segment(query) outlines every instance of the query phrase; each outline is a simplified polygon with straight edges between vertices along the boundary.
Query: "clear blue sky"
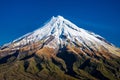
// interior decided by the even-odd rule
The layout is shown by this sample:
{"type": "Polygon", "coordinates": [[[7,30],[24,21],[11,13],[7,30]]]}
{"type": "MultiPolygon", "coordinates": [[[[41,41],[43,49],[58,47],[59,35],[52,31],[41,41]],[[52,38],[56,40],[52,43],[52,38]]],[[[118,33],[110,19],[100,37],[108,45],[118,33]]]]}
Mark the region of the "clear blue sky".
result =
{"type": "Polygon", "coordinates": [[[0,45],[11,41],[23,35],[36,29],[40,27],[48,20],[53,16],[61,15],[62,16],[71,21],[80,27],[88,30],[98,34],[104,37],[105,39],[119,47],[120,47],[120,0],[0,0],[0,45]]]}

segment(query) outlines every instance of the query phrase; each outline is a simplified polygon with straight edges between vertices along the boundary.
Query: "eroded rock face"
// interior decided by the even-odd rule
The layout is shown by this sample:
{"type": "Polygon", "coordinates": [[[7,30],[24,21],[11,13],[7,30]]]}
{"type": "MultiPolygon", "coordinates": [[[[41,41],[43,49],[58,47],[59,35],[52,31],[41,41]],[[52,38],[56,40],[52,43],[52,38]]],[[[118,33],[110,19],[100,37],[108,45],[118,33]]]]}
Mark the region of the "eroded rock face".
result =
{"type": "Polygon", "coordinates": [[[48,79],[57,80],[61,79],[60,80],[68,79],[67,80],[87,79],[94,80],[100,79],[101,80],[105,79],[106,80],[112,79],[119,80],[120,78],[120,67],[119,69],[120,63],[120,58],[117,56],[108,52],[103,50],[102,52],[96,51],[91,51],[87,49],[89,48],[85,48],[82,46],[76,46],[72,44],[68,44],[68,45],[58,49],[50,48],[46,46],[41,46],[43,47],[39,46],[43,44],[40,43],[33,43],[35,44],[27,45],[25,46],[16,51],[15,51],[11,54],[8,53],[13,51],[5,51],[4,53],[8,54],[7,55],[0,58],[0,79],[5,79],[9,80],[14,79],[23,79],[28,80],[26,79],[33,80],[43,80],[48,79]]]}

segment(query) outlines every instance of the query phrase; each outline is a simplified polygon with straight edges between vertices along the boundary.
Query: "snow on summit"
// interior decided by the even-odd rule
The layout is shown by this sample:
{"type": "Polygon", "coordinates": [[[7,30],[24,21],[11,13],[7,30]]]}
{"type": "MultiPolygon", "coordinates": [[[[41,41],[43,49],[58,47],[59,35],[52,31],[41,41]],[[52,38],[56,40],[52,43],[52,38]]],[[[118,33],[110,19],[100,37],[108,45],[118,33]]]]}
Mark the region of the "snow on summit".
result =
{"type": "MultiPolygon", "coordinates": [[[[95,34],[85,30],[77,26],[68,20],[61,16],[54,17],[54,15],[48,23],[47,23],[42,27],[32,32],[25,35],[24,36],[17,39],[13,41],[15,47],[28,44],[34,42],[41,41],[39,40],[44,40],[51,37],[52,36],[55,38],[51,40],[51,44],[52,42],[57,44],[56,45],[57,46],[54,46],[55,47],[58,46],[60,44],[67,43],[67,40],[70,40],[71,42],[75,42],[76,40],[80,42],[80,43],[84,45],[87,44],[90,46],[94,44],[96,44],[96,46],[108,44],[103,38],[98,35],[95,34]]],[[[49,48],[51,46],[53,47],[53,46],[54,45],[50,45],[48,43],[49,48]]]]}
{"type": "Polygon", "coordinates": [[[120,56],[119,53],[120,52],[116,53],[117,47],[116,49],[112,44],[108,42],[103,38],[101,36],[94,34],[96,33],[90,32],[81,28],[74,24],[70,21],[61,16],[53,17],[55,16],[53,16],[50,21],[49,21],[43,26],[34,31],[27,34],[19,38],[8,44],[6,44],[0,48],[2,48],[7,47],[13,50],[19,49],[23,46],[29,45],[32,44],[39,42],[42,42],[38,45],[41,45],[41,43],[43,47],[47,47],[55,49],[63,48],[63,47],[68,45],[71,44],[75,46],[80,45],[81,45],[81,46],[80,50],[81,49],[85,48],[91,51],[93,50],[97,51],[99,50],[103,50],[100,48],[106,49],[111,52],[117,54],[114,54],[120,56]]]}

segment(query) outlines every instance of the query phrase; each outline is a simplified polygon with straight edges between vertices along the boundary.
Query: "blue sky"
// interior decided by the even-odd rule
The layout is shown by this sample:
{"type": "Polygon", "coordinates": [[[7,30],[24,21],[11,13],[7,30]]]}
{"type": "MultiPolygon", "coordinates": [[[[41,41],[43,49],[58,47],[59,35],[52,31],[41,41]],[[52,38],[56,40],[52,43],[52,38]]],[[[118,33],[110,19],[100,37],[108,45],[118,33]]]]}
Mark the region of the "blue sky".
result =
{"type": "Polygon", "coordinates": [[[119,47],[120,47],[120,5],[120,0],[0,0],[0,45],[7,43],[23,35],[36,29],[40,27],[48,20],[53,16],[61,15],[62,16],[76,24],[76,25],[80,27],[98,34],[104,37],[105,39],[119,47]]]}

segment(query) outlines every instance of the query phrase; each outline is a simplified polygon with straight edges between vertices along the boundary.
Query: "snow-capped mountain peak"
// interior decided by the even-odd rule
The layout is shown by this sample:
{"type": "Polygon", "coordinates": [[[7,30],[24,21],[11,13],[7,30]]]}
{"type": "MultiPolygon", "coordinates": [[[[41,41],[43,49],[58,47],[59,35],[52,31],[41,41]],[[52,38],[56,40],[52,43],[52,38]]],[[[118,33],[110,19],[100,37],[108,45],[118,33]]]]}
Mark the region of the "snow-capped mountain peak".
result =
{"type": "Polygon", "coordinates": [[[60,41],[65,40],[65,38],[70,40],[71,41],[75,42],[73,41],[77,40],[81,42],[93,42],[93,41],[98,43],[103,44],[104,42],[100,40],[101,39],[103,40],[103,38],[98,35],[95,34],[87,31],[83,29],[78,27],[74,24],[61,16],[54,17],[54,15],[48,23],[47,23],[42,27],[32,32],[25,35],[24,36],[17,39],[13,41],[14,45],[16,46],[25,45],[31,42],[35,42],[50,36],[50,35],[54,36],[57,40],[58,43],[60,43],[60,41]],[[95,38],[97,37],[101,38],[99,40],[98,38],[95,38]]]}
{"type": "Polygon", "coordinates": [[[5,46],[0,47],[0,80],[8,79],[12,80],[13,79],[24,79],[28,80],[30,79],[34,80],[34,79],[38,80],[43,79],[41,80],[49,79],[56,80],[56,77],[62,80],[66,79],[69,80],[84,80],[82,79],[91,80],[107,80],[111,79],[116,80],[120,80],[119,71],[120,73],[120,67],[119,69],[120,63],[120,49],[112,45],[105,40],[105,39],[98,35],[92,32],[90,32],[81,28],[74,24],[70,21],[61,16],[56,16],[58,17],[53,17],[42,27],[19,38],[8,44],[3,45],[5,46]],[[110,75],[111,77],[108,76],[110,75]]]}
{"type": "Polygon", "coordinates": [[[93,49],[97,50],[101,47],[100,46],[106,47],[104,48],[109,48],[113,47],[113,45],[109,43],[103,38],[101,36],[97,35],[96,34],[83,29],[77,26],[68,20],[61,16],[53,17],[55,16],[53,16],[50,21],[49,21],[42,27],[41,27],[38,29],[23,36],[15,40],[11,43],[7,45],[10,46],[12,44],[12,47],[15,48],[19,49],[19,46],[22,46],[33,43],[43,40],[43,43],[47,42],[47,44],[43,46],[54,48],[58,47],[60,44],[62,48],[63,46],[64,45],[68,45],[70,43],[74,45],[76,44],[76,42],[89,49],[91,47],[93,49]]]}

